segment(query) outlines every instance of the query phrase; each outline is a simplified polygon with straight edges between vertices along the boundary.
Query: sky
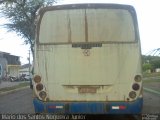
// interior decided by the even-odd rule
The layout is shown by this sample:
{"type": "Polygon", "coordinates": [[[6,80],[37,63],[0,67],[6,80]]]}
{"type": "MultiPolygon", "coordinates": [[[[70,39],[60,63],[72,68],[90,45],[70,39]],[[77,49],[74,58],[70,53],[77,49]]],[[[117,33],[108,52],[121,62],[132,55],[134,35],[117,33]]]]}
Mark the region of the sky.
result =
{"type": "MultiPolygon", "coordinates": [[[[60,0],[58,4],[62,4],[81,3],[111,3],[128,4],[132,5],[135,7],[137,14],[138,21],[140,34],[141,46],[142,54],[146,54],[151,51],[157,48],[160,48],[160,15],[159,13],[160,9],[159,4],[159,0],[60,0]]],[[[25,45],[24,43],[24,39],[23,39],[19,36],[17,36],[15,32],[7,32],[7,30],[3,27],[1,25],[7,23],[7,20],[1,16],[0,21],[0,51],[7,52],[13,55],[20,56],[21,63],[24,64],[28,63],[29,51],[29,45],[25,45]]]]}

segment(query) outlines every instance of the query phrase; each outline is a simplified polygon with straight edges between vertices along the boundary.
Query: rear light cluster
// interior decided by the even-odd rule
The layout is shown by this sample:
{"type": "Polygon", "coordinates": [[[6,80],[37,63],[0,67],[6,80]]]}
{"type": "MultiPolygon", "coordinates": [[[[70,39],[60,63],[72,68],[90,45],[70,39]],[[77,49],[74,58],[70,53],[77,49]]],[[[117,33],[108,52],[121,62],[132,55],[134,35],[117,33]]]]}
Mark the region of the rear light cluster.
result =
{"type": "Polygon", "coordinates": [[[35,85],[36,91],[39,96],[42,100],[45,100],[47,96],[47,94],[45,90],[44,91],[44,86],[41,82],[41,77],[39,75],[35,75],[34,77],[34,81],[36,84],[35,85]]]}
{"type": "Polygon", "coordinates": [[[41,81],[41,77],[39,75],[35,75],[34,80],[35,83],[39,83],[41,81]]]}
{"type": "Polygon", "coordinates": [[[39,94],[39,96],[43,99],[45,99],[47,95],[45,91],[41,91],[39,94]]]}
{"type": "Polygon", "coordinates": [[[136,97],[136,92],[135,91],[131,91],[129,94],[129,97],[133,99],[136,97]]]}
{"type": "MultiPolygon", "coordinates": [[[[135,99],[137,95],[137,92],[141,90],[139,89],[142,87],[140,87],[142,80],[142,79],[141,75],[136,75],[134,78],[135,81],[132,86],[132,90],[133,91],[129,92],[129,96],[131,99],[135,99]]],[[[127,100],[129,100],[128,98],[127,100]]]]}
{"type": "Polygon", "coordinates": [[[136,75],[134,79],[136,82],[141,82],[142,80],[142,79],[141,75],[136,75]]]}
{"type": "Polygon", "coordinates": [[[136,91],[138,91],[140,87],[141,86],[137,83],[135,83],[132,85],[132,89],[136,91]]]}

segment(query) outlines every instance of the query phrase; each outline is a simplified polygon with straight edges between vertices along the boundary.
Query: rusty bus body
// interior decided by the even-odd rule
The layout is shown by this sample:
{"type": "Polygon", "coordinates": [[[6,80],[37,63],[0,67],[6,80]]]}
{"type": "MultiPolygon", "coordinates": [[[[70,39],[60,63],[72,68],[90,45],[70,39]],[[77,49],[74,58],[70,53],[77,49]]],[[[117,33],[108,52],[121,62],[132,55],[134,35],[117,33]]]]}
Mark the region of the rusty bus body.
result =
{"type": "Polygon", "coordinates": [[[140,41],[136,13],[133,7],[129,5],[109,4],[76,4],[72,5],[61,5],[42,8],[39,12],[38,17],[35,49],[34,62],[34,78],[33,80],[35,97],[33,101],[34,103],[36,113],[44,112],[57,113],[68,113],[77,114],[81,113],[96,114],[123,114],[140,113],[142,109],[142,89],[141,66],[141,58],[140,41]]]}

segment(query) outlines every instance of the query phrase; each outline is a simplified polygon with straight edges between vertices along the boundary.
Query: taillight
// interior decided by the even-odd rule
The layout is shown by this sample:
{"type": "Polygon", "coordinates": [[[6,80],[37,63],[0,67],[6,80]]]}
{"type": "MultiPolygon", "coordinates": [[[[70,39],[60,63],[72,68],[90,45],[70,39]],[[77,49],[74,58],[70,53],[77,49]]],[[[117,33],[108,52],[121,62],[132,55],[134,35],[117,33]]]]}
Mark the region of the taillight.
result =
{"type": "Polygon", "coordinates": [[[126,106],[122,105],[118,107],[120,108],[119,109],[123,110],[126,109],[126,106]]]}
{"type": "Polygon", "coordinates": [[[39,94],[39,96],[43,99],[45,99],[47,95],[45,91],[41,91],[39,94]]]}
{"type": "Polygon", "coordinates": [[[132,85],[132,89],[136,91],[140,89],[140,85],[136,83],[135,83],[132,85]]]}
{"type": "Polygon", "coordinates": [[[37,91],[41,91],[43,88],[43,84],[39,83],[36,85],[36,87],[37,91]]]}
{"type": "Polygon", "coordinates": [[[135,91],[131,91],[129,94],[129,97],[133,99],[136,97],[136,92],[135,91]]]}
{"type": "Polygon", "coordinates": [[[39,99],[47,101],[45,100],[50,100],[46,98],[47,96],[47,94],[45,90],[44,89],[45,87],[43,83],[44,82],[41,77],[42,76],[36,75],[35,75],[33,79],[35,83],[35,87],[36,91],[35,90],[37,97],[38,95],[39,99]]]}
{"type": "Polygon", "coordinates": [[[38,75],[37,74],[34,78],[34,82],[37,83],[39,83],[41,81],[41,77],[38,75]]]}
{"type": "Polygon", "coordinates": [[[136,82],[140,82],[142,79],[141,75],[136,75],[134,79],[136,82]]]}
{"type": "Polygon", "coordinates": [[[140,97],[141,93],[140,93],[142,88],[141,83],[142,85],[142,79],[141,75],[135,75],[133,83],[131,87],[132,87],[132,89],[129,93],[129,97],[125,100],[130,101],[130,99],[135,99],[136,97],[140,97]]]}

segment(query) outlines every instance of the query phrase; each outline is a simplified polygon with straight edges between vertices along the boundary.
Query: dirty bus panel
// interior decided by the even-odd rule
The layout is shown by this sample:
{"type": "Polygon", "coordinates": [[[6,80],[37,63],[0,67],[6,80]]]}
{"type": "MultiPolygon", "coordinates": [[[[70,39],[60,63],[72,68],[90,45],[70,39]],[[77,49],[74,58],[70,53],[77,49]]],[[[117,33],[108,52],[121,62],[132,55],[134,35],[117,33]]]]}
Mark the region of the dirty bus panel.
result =
{"type": "Polygon", "coordinates": [[[36,112],[43,112],[45,111],[54,113],[58,112],[63,113],[101,113],[105,114],[116,113],[122,113],[126,114],[135,113],[140,113],[142,108],[142,96],[141,63],[140,41],[139,39],[138,26],[136,17],[136,13],[133,7],[129,5],[107,4],[77,4],[73,5],[62,5],[50,7],[45,7],[40,10],[38,16],[37,29],[34,60],[34,79],[33,79],[35,95],[34,104],[36,112]],[[115,106],[120,109],[114,110],[115,106]],[[119,108],[125,108],[122,110],[119,108]]]}

